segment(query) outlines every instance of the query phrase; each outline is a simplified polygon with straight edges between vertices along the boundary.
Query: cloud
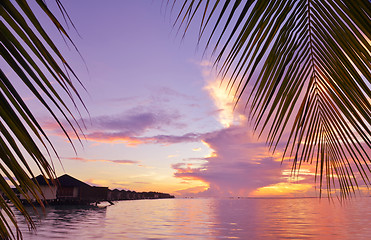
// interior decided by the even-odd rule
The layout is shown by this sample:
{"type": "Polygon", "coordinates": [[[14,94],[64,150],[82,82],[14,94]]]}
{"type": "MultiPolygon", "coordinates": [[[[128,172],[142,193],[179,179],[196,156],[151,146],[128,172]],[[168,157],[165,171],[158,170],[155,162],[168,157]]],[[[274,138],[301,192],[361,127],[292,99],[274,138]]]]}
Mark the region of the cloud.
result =
{"type": "Polygon", "coordinates": [[[123,113],[118,115],[108,116],[104,116],[96,117],[91,119],[91,128],[101,130],[110,131],[114,133],[119,131],[122,135],[131,136],[137,136],[141,135],[147,131],[153,129],[162,129],[163,126],[168,126],[183,127],[184,124],[179,123],[178,120],[181,119],[181,115],[176,112],[172,112],[170,113],[165,111],[153,109],[149,110],[140,108],[133,108],[123,113]]]}
{"type": "MultiPolygon", "coordinates": [[[[236,89],[231,89],[231,94],[226,91],[228,80],[227,78],[221,86],[221,80],[212,74],[208,62],[202,62],[201,65],[206,84],[205,89],[215,104],[216,110],[209,114],[214,116],[224,128],[222,129],[200,135],[200,140],[212,151],[200,161],[189,161],[186,159],[179,163],[173,164],[172,167],[175,171],[174,176],[185,181],[202,181],[205,186],[209,186],[206,190],[201,187],[197,187],[192,189],[177,192],[182,195],[190,194],[191,196],[195,194],[195,191],[200,190],[197,194],[199,196],[256,196],[260,194],[266,194],[274,189],[276,191],[275,196],[282,189],[289,187],[291,178],[287,173],[292,165],[286,160],[281,166],[282,150],[282,144],[279,143],[275,154],[271,153],[266,144],[263,136],[260,140],[253,134],[245,112],[243,106],[234,107],[233,93],[236,89]]],[[[302,184],[302,188],[292,192],[286,191],[286,195],[295,192],[310,190],[312,186],[305,181],[313,176],[306,172],[307,175],[301,174],[296,180],[302,184]]]]}
{"type": "Polygon", "coordinates": [[[174,127],[178,129],[186,126],[178,121],[182,117],[176,112],[169,113],[161,110],[152,109],[148,110],[138,108],[134,108],[122,114],[114,116],[103,116],[94,118],[91,120],[92,126],[86,134],[86,139],[91,141],[104,142],[123,142],[129,145],[135,145],[149,143],[174,143],[184,141],[190,141],[190,139],[195,137],[191,134],[186,134],[182,136],[160,135],[149,137],[142,136],[151,130],[163,130],[163,126],[170,127],[174,127]]]}
{"type": "Polygon", "coordinates": [[[174,135],[158,135],[146,138],[141,138],[144,142],[149,143],[171,144],[177,143],[192,142],[197,142],[201,140],[203,134],[195,133],[186,133],[186,134],[178,136],[174,135]]]}
{"type": "Polygon", "coordinates": [[[207,61],[204,61],[199,64],[202,70],[202,74],[205,80],[206,84],[204,88],[214,103],[216,110],[210,112],[210,115],[214,115],[217,119],[221,125],[227,128],[233,125],[238,125],[245,120],[244,108],[239,103],[236,107],[236,85],[230,84],[231,82],[229,79],[216,76],[214,71],[211,71],[213,64],[207,61]]]}
{"type": "Polygon", "coordinates": [[[139,162],[140,161],[126,160],[117,160],[99,159],[90,159],[78,157],[66,157],[62,159],[73,160],[74,160],[86,162],[106,162],[120,164],[138,164],[139,162]]]}
{"type": "MultiPolygon", "coordinates": [[[[267,147],[264,141],[258,140],[248,129],[246,121],[240,125],[236,125],[203,135],[203,140],[214,152],[205,158],[203,162],[196,163],[185,161],[171,165],[175,171],[174,176],[187,181],[194,180],[199,180],[209,185],[208,190],[198,193],[199,196],[256,196],[260,194],[267,194],[268,190],[275,190],[277,195],[280,187],[287,189],[290,177],[287,173],[291,166],[289,162],[284,162],[281,166],[281,153],[272,154],[267,147]],[[259,192],[257,190],[268,186],[272,186],[259,192]]],[[[302,184],[308,184],[304,180],[312,177],[311,173],[303,170],[299,180],[302,184]]],[[[296,194],[300,190],[307,190],[311,189],[310,184],[304,186],[301,189],[297,188],[296,194]]],[[[291,194],[295,192],[286,191],[285,194],[291,194]]]]}
{"type": "Polygon", "coordinates": [[[113,163],[124,164],[132,164],[139,163],[139,161],[127,160],[105,160],[113,163]]]}
{"type": "Polygon", "coordinates": [[[193,133],[188,133],[179,136],[175,135],[156,135],[148,137],[141,137],[131,136],[126,133],[128,132],[94,132],[86,135],[86,139],[92,141],[111,143],[117,142],[120,143],[124,143],[130,146],[133,146],[141,144],[171,144],[189,142],[197,142],[201,140],[203,134],[193,133]]]}
{"type": "MultiPolygon", "coordinates": [[[[196,142],[201,140],[201,134],[192,132],[181,135],[177,135],[159,134],[151,136],[145,136],[148,132],[159,131],[166,131],[170,128],[174,128],[178,130],[183,128],[187,125],[181,122],[182,116],[175,111],[171,112],[155,109],[132,108],[130,110],[118,115],[110,115],[94,117],[90,119],[84,119],[79,122],[82,123],[90,123],[84,133],[84,138],[89,141],[93,141],[103,143],[124,143],[130,146],[134,146],[140,144],[169,144],[185,142],[196,142]]],[[[43,128],[48,130],[59,136],[65,136],[58,124],[53,121],[43,121],[43,128]]],[[[68,128],[68,124],[64,124],[71,138],[76,138],[75,134],[68,128]]]]}
{"type": "Polygon", "coordinates": [[[314,187],[313,184],[305,183],[297,183],[282,182],[278,183],[259,188],[255,190],[251,193],[251,196],[261,197],[270,196],[268,197],[277,196],[295,196],[308,195],[309,191],[313,196],[315,195],[314,191],[314,187]]]}
{"type": "Polygon", "coordinates": [[[177,195],[184,196],[192,196],[197,194],[197,193],[205,191],[207,188],[207,186],[195,186],[197,187],[192,187],[180,190],[175,191],[176,196],[177,195]]]}

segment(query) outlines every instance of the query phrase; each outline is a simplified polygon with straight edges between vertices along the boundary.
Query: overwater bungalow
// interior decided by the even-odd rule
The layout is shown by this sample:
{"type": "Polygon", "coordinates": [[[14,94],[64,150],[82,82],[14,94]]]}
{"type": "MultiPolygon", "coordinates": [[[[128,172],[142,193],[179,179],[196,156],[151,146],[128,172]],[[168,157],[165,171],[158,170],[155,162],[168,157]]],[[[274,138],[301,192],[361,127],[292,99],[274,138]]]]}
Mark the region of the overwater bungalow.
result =
{"type": "MultiPolygon", "coordinates": [[[[55,183],[53,183],[47,178],[47,182],[42,175],[40,175],[32,179],[39,184],[41,191],[38,195],[43,201],[52,204],[83,204],[98,203],[103,201],[107,201],[113,204],[112,201],[127,200],[147,199],[170,198],[175,197],[168,194],[155,192],[140,192],[120,190],[116,189],[110,190],[106,187],[100,187],[92,186],[73,177],[67,174],[64,174],[56,179],[55,183]]],[[[26,199],[20,194],[20,198],[23,202],[27,203],[26,199]]],[[[35,203],[36,199],[30,199],[35,203]]]]}
{"type": "Polygon", "coordinates": [[[112,201],[123,200],[124,198],[124,193],[121,191],[117,189],[113,189],[115,190],[109,191],[108,195],[108,199],[112,201]]]}
{"type": "MultiPolygon", "coordinates": [[[[57,189],[58,187],[49,180],[51,179],[47,179],[47,182],[42,175],[38,175],[37,177],[30,179],[39,185],[40,187],[41,193],[37,192],[37,195],[39,199],[43,199],[44,201],[51,202],[56,200],[57,189]]],[[[22,195],[20,193],[19,198],[22,200],[20,201],[24,201],[27,199],[22,195]]],[[[34,202],[37,200],[31,195],[30,194],[31,201],[34,202]]]]}
{"type": "Polygon", "coordinates": [[[58,201],[63,202],[86,203],[91,202],[95,202],[107,200],[108,194],[108,187],[93,187],[77,179],[72,177],[67,174],[65,174],[57,178],[58,185],[57,196],[58,201]]]}

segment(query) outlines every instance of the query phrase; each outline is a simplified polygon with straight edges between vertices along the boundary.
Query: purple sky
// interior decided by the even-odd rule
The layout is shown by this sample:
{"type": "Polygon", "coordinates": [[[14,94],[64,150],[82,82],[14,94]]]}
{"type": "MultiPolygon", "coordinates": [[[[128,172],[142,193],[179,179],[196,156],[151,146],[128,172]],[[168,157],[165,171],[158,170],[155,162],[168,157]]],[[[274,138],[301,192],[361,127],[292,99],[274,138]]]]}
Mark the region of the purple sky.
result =
{"type": "Polygon", "coordinates": [[[202,48],[197,52],[197,36],[192,29],[183,40],[171,26],[175,16],[170,16],[161,5],[161,1],[133,1],[63,0],[64,5],[81,36],[81,39],[71,27],[69,31],[83,58],[84,62],[72,47],[68,48],[55,30],[49,26],[49,30],[83,83],[88,92],[79,87],[80,92],[89,111],[90,117],[81,108],[86,126],[81,146],[76,139],[77,156],[49,115],[39,109],[36,101],[30,97],[27,101],[32,105],[55,145],[62,160],[63,168],[54,156],[54,162],[58,175],[67,173],[90,184],[142,191],[162,191],[184,196],[190,195],[213,196],[221,195],[242,196],[280,195],[313,196],[313,175],[308,169],[295,181],[289,181],[288,174],[290,162],[284,162],[281,166],[282,148],[273,154],[267,148],[263,139],[258,139],[252,133],[243,111],[232,111],[231,97],[219,86],[220,80],[216,76],[207,58],[202,58],[202,48]],[[295,186],[291,182],[298,182],[295,186]]]}

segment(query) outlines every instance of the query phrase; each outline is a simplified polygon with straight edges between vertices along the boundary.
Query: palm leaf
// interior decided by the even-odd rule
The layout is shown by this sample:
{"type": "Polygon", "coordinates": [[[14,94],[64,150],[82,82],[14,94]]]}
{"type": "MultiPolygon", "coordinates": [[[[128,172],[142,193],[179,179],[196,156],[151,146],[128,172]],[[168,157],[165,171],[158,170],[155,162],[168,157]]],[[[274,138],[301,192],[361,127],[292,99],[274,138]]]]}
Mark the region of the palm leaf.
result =
{"type": "Polygon", "coordinates": [[[212,52],[215,58],[215,65],[219,66],[219,72],[228,83],[228,91],[234,92],[236,104],[244,101],[255,130],[266,135],[268,144],[274,151],[279,142],[286,141],[286,146],[283,156],[294,156],[293,171],[298,171],[303,162],[316,162],[316,181],[319,181],[321,195],[322,189],[340,189],[341,197],[349,197],[358,185],[357,179],[361,178],[367,186],[371,183],[368,177],[370,172],[371,124],[370,86],[371,82],[370,68],[371,8],[370,2],[366,0],[344,1],[337,0],[329,1],[303,0],[269,1],[263,0],[249,1],[223,1],[181,1],[178,14],[175,23],[187,30],[198,13],[201,20],[199,38],[205,38],[206,51],[213,44],[212,52]],[[289,127],[289,136],[284,137],[289,127]]]}
{"type": "MultiPolygon", "coordinates": [[[[3,194],[26,219],[30,227],[35,228],[30,216],[10,186],[6,179],[29,201],[34,198],[42,205],[40,197],[41,191],[37,183],[33,182],[30,178],[34,177],[27,159],[32,159],[35,163],[44,177],[54,179],[55,175],[54,169],[42,152],[39,146],[42,145],[44,150],[49,154],[49,148],[58,156],[56,151],[40,125],[18,91],[14,86],[14,82],[21,81],[24,85],[50,114],[58,124],[72,144],[71,138],[58,115],[60,114],[77,137],[81,129],[67,103],[61,98],[61,93],[65,93],[76,110],[75,96],[83,104],[79,95],[69,75],[73,75],[79,83],[78,78],[42,26],[25,0],[15,0],[17,1],[1,0],[0,5],[0,12],[2,19],[0,26],[0,54],[7,65],[7,71],[0,70],[0,156],[1,160],[0,167],[0,189],[3,194]],[[10,79],[6,73],[11,69],[18,77],[10,79]],[[50,82],[56,81],[61,90],[57,90],[50,82]]],[[[21,239],[21,233],[18,227],[13,211],[3,197],[0,197],[0,206],[2,210],[0,217],[0,235],[2,239],[21,239]],[[15,225],[15,233],[11,229],[11,225],[15,225]],[[7,217],[11,222],[5,221],[7,217]]],[[[63,27],[42,0],[35,0],[36,5],[42,9],[61,34],[71,41],[71,39],[63,27]]],[[[62,12],[64,10],[63,6],[56,0],[62,12]]]]}

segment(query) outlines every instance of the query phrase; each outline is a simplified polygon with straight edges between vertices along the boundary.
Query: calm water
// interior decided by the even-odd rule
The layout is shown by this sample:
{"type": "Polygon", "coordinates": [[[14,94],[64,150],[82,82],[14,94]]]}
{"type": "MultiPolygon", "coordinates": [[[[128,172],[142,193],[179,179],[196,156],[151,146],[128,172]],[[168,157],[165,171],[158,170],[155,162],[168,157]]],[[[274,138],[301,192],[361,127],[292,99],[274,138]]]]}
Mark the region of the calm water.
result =
{"type": "Polygon", "coordinates": [[[37,224],[37,232],[28,232],[26,224],[22,221],[21,226],[23,230],[25,239],[173,239],[277,239],[371,239],[371,198],[358,198],[348,202],[342,206],[337,202],[331,204],[325,199],[320,200],[316,199],[174,199],[152,200],[122,201],[106,208],[82,208],[60,207],[48,207],[45,214],[37,224]]]}

